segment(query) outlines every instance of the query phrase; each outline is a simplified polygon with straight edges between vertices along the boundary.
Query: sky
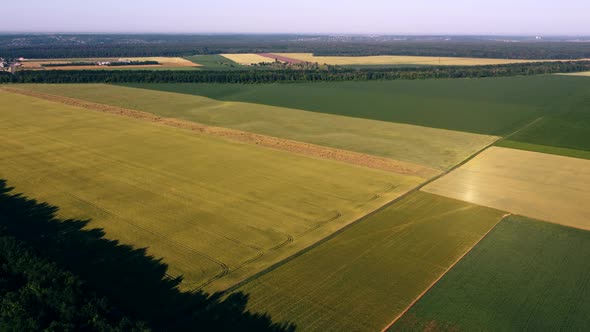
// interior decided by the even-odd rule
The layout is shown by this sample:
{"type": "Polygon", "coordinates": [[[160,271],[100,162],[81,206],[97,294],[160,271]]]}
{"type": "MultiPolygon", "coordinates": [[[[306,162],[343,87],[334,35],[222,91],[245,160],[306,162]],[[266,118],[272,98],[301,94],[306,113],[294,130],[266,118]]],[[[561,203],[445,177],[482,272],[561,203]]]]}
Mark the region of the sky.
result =
{"type": "Polygon", "coordinates": [[[399,34],[548,35],[590,35],[590,0],[375,0],[305,0],[289,1],[267,0],[112,0],[19,0],[3,6],[5,10],[0,19],[0,32],[122,32],[197,33],[318,33],[399,34]]]}

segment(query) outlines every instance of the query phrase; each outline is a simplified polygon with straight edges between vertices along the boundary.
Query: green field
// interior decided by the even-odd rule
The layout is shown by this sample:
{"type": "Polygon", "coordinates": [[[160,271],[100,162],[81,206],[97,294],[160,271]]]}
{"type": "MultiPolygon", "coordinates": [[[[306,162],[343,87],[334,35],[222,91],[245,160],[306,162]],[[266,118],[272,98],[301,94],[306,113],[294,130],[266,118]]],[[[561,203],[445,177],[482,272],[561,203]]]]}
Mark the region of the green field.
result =
{"type": "Polygon", "coordinates": [[[474,331],[478,330],[501,331],[586,331],[590,325],[590,249],[590,232],[513,216],[503,221],[406,314],[393,326],[392,331],[474,331]]]}
{"type": "Polygon", "coordinates": [[[249,309],[255,312],[268,313],[276,320],[294,322],[300,331],[377,331],[383,328],[405,309],[408,305],[471,247],[502,218],[503,212],[421,192],[416,192],[348,229],[302,255],[236,289],[250,295],[249,309]]]}
{"type": "Polygon", "coordinates": [[[257,104],[236,102],[225,102],[198,96],[106,85],[78,84],[80,85],[22,85],[16,86],[31,90],[64,96],[153,113],[161,116],[179,118],[210,125],[225,127],[277,137],[379,156],[417,164],[439,170],[448,169],[495,140],[494,136],[481,135],[402,124],[317,113],[257,104]]]}
{"type": "MultiPolygon", "coordinates": [[[[590,104],[588,97],[590,82],[587,78],[549,75],[541,76],[474,79],[446,79],[442,80],[343,82],[244,85],[236,84],[132,84],[137,87],[199,95],[219,100],[248,102],[292,108],[324,113],[411,124],[439,128],[493,135],[507,135],[542,116],[561,113],[577,108],[584,111],[590,104]]],[[[550,131],[549,135],[559,135],[550,131]]]]}
{"type": "Polygon", "coordinates": [[[551,146],[534,144],[520,142],[509,140],[504,140],[497,143],[496,145],[510,148],[531,151],[544,153],[564,156],[585,159],[590,159],[590,149],[586,151],[582,150],[563,148],[551,146]]]}
{"type": "MultiPolygon", "coordinates": [[[[553,148],[560,148],[564,150],[555,149],[556,153],[576,157],[587,157],[590,152],[590,87],[586,86],[585,94],[581,95],[575,102],[569,103],[564,103],[562,112],[555,114],[550,114],[544,117],[539,121],[514,135],[509,139],[517,142],[547,146],[553,148]],[[580,153],[574,152],[580,149],[580,153]]],[[[542,150],[537,152],[543,152],[554,153],[552,149],[542,150]]]]}
{"type": "Polygon", "coordinates": [[[147,247],[150,254],[164,259],[173,275],[184,275],[186,288],[198,287],[215,280],[209,290],[221,289],[315,242],[414,187],[424,180],[341,163],[304,157],[280,151],[232,142],[166,126],[78,108],[25,96],[0,92],[0,178],[6,179],[18,191],[62,208],[59,215],[64,218],[91,219],[90,227],[104,228],[108,237],[139,247],[147,247]]]}
{"type": "Polygon", "coordinates": [[[199,69],[204,70],[241,70],[246,69],[241,65],[236,63],[222,56],[218,55],[197,55],[193,56],[188,56],[183,58],[200,65],[199,69]]]}

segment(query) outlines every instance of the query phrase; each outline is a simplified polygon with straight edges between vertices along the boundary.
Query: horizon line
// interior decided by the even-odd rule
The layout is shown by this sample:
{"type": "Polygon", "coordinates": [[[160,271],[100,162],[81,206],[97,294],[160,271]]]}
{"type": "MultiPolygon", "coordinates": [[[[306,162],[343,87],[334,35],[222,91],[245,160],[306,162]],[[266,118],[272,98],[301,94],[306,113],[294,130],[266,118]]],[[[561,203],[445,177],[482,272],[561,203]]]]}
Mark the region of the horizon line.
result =
{"type": "Polygon", "coordinates": [[[305,36],[395,36],[402,37],[406,36],[417,37],[581,37],[590,38],[590,34],[568,34],[548,33],[544,34],[520,33],[401,33],[379,32],[234,32],[230,31],[224,32],[183,32],[177,31],[173,32],[155,31],[36,31],[32,30],[28,31],[4,31],[0,30],[0,35],[7,34],[20,34],[43,35],[59,34],[68,35],[117,35],[121,34],[140,35],[282,35],[305,36]]]}

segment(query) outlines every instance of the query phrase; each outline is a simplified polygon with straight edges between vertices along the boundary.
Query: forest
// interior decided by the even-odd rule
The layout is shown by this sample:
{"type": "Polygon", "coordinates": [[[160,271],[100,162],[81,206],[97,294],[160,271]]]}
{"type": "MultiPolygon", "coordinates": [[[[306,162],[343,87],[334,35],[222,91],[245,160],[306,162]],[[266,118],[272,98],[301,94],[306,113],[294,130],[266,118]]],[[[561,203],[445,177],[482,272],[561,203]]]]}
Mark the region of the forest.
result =
{"type": "Polygon", "coordinates": [[[283,52],[290,53],[314,53],[318,55],[392,55],[437,56],[528,59],[578,59],[590,57],[590,43],[571,40],[566,38],[537,40],[525,37],[506,37],[506,40],[499,40],[495,37],[477,36],[341,36],[319,35],[173,35],[151,34],[121,35],[0,35],[0,58],[71,58],[94,57],[136,57],[159,56],[190,56],[198,54],[283,52]]]}
{"type": "Polygon", "coordinates": [[[159,260],[146,254],[146,248],[134,248],[106,238],[103,230],[86,228],[90,220],[59,219],[58,214],[59,208],[15,192],[6,180],[0,179],[0,331],[185,331],[194,330],[217,331],[233,331],[238,327],[254,331],[293,332],[295,327],[287,323],[273,323],[268,315],[250,313],[245,310],[248,296],[239,292],[224,298],[219,294],[208,294],[201,291],[189,292],[180,292],[178,286],[183,277],[171,278],[167,273],[168,267],[159,260]]]}
{"type": "Polygon", "coordinates": [[[87,290],[82,281],[70,272],[62,269],[54,263],[36,254],[34,250],[16,239],[0,233],[0,330],[7,331],[74,330],[99,331],[144,331],[148,329],[143,323],[131,320],[110,304],[106,298],[100,297],[91,291],[87,290]]]}

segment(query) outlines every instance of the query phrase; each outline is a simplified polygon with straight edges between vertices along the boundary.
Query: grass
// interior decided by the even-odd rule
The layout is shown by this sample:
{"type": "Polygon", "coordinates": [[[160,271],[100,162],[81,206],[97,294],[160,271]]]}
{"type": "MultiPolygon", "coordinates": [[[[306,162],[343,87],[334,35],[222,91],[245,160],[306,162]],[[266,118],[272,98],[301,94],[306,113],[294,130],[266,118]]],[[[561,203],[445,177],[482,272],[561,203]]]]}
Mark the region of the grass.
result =
{"type": "Polygon", "coordinates": [[[516,149],[558,155],[569,157],[585,159],[590,159],[590,151],[577,150],[575,149],[562,148],[544,145],[535,144],[519,142],[510,140],[504,140],[495,145],[499,145],[498,146],[516,149]]]}
{"type": "Polygon", "coordinates": [[[269,313],[274,320],[294,322],[301,331],[377,331],[383,328],[396,316],[400,314],[421,293],[470,248],[502,218],[503,212],[421,192],[416,192],[387,208],[350,227],[341,233],[300,256],[257,278],[237,289],[249,295],[248,309],[254,312],[269,313]]]}
{"type": "MultiPolygon", "coordinates": [[[[523,143],[548,146],[554,148],[560,148],[567,149],[561,151],[580,150],[587,153],[572,153],[578,155],[586,155],[590,150],[590,89],[586,89],[585,93],[576,98],[570,102],[564,102],[562,111],[558,113],[548,115],[531,126],[510,137],[511,140],[523,143]]],[[[547,151],[553,151],[548,149],[547,151]]]]}
{"type": "MultiPolygon", "coordinates": [[[[583,77],[547,75],[541,76],[475,79],[454,79],[411,81],[328,82],[324,83],[274,84],[245,85],[235,84],[134,84],[130,86],[204,96],[218,100],[256,103],[330,114],[401,123],[499,136],[510,134],[541,116],[556,115],[574,108],[588,109],[590,102],[587,97],[590,81],[583,77]]],[[[561,136],[562,132],[545,132],[549,136],[561,136]]]]}
{"type": "Polygon", "coordinates": [[[60,218],[91,219],[89,227],[104,228],[107,237],[141,248],[148,247],[148,253],[164,260],[170,267],[171,275],[184,275],[184,288],[194,288],[215,281],[206,288],[210,291],[223,289],[315,242],[416,186],[423,179],[393,174],[331,161],[308,158],[275,150],[237,143],[143,121],[73,107],[25,96],[0,92],[0,177],[8,180],[20,192],[61,208],[60,218]]]}
{"type": "Polygon", "coordinates": [[[503,221],[416,304],[393,326],[392,331],[477,331],[484,329],[492,331],[585,331],[590,325],[590,264],[590,232],[536,221],[522,217],[513,216],[503,221]]]}
{"type": "Polygon", "coordinates": [[[243,66],[231,60],[219,55],[197,55],[193,56],[184,57],[184,58],[194,63],[201,65],[199,68],[202,70],[241,70],[245,69],[243,66]]]}
{"type": "Polygon", "coordinates": [[[106,85],[83,85],[18,85],[27,89],[60,95],[127,108],[141,110],[167,117],[180,118],[205,124],[231,128],[320,145],[374,155],[422,165],[439,170],[448,169],[491,142],[496,138],[492,136],[478,135],[402,124],[317,113],[257,104],[236,102],[224,102],[198,96],[106,85]]]}

